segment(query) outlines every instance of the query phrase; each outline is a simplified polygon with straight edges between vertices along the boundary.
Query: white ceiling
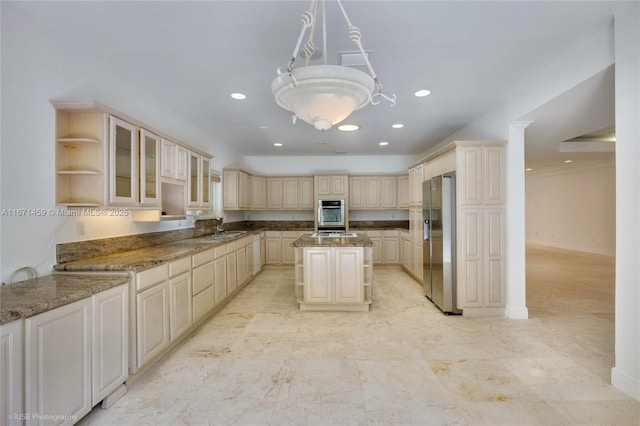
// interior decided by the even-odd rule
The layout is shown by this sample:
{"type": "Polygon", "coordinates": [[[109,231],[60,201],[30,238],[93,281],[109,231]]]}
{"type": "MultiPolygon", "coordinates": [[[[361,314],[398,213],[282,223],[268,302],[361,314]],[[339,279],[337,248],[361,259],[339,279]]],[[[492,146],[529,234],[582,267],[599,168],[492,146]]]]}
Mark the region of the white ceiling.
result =
{"type": "MultiPolygon", "coordinates": [[[[526,2],[389,1],[343,1],[352,23],[361,29],[364,48],[373,52],[370,57],[385,93],[397,95],[397,106],[369,105],[346,120],[363,126],[359,132],[318,131],[304,122],[291,123],[291,113],[276,106],[269,88],[279,66],[285,68],[300,30],[299,17],[310,6],[310,1],[85,2],[15,2],[11,8],[51,42],[65,44],[78,60],[105,64],[105,73],[112,73],[202,129],[246,155],[326,155],[338,150],[354,154],[417,155],[504,101],[516,76],[541,66],[543,59],[553,54],[553,47],[611,23],[615,2],[536,1],[526,2]],[[431,96],[416,99],[412,94],[423,87],[432,90],[431,96]],[[245,92],[247,100],[235,101],[228,97],[231,92],[245,92]],[[406,126],[396,131],[390,125],[399,121],[406,126]],[[379,141],[389,141],[388,147],[378,147],[379,141]],[[281,149],[273,147],[273,141],[285,144],[281,149]]],[[[609,72],[527,116],[536,122],[528,131],[527,155],[537,162],[545,162],[544,156],[557,151],[559,141],[599,129],[586,124],[574,125],[577,101],[586,117],[592,117],[596,107],[599,128],[613,124],[613,72],[609,72]]],[[[346,27],[334,2],[328,2],[329,63],[336,63],[339,51],[356,50],[346,35],[346,27]]]]}

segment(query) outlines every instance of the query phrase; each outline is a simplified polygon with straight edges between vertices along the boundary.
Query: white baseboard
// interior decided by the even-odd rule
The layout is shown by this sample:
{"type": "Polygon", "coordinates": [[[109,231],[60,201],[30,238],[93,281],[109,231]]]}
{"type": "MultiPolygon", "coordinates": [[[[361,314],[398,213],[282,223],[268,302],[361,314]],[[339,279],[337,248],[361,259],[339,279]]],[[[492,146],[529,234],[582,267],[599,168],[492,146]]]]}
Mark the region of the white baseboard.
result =
{"type": "Polygon", "coordinates": [[[525,307],[507,307],[505,311],[505,315],[507,318],[514,319],[527,319],[529,318],[528,313],[528,309],[525,307]]]}
{"type": "Polygon", "coordinates": [[[621,391],[635,399],[640,401],[640,379],[630,376],[619,369],[613,366],[611,374],[611,379],[612,385],[621,391]]]}

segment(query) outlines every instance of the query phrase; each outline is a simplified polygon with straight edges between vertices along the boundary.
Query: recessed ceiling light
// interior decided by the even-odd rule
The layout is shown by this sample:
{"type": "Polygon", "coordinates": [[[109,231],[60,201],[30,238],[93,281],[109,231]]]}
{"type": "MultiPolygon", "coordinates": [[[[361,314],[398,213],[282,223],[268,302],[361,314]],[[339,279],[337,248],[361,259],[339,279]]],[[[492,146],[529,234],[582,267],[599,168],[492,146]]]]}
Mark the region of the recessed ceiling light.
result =
{"type": "Polygon", "coordinates": [[[430,90],[422,89],[417,91],[413,94],[417,97],[423,97],[427,96],[431,94],[431,92],[430,90]]]}
{"type": "Polygon", "coordinates": [[[530,168],[527,168],[524,170],[528,171],[532,171],[534,169],[530,168]]]}
{"type": "Polygon", "coordinates": [[[400,123],[395,123],[397,124],[393,124],[391,127],[395,129],[399,129],[404,127],[404,124],[400,123]]]}
{"type": "Polygon", "coordinates": [[[360,128],[360,126],[359,125],[351,124],[344,124],[337,127],[338,130],[347,132],[359,130],[360,128]]]}
{"type": "Polygon", "coordinates": [[[573,161],[571,160],[564,160],[564,163],[570,163],[573,161]]]}
{"type": "Polygon", "coordinates": [[[389,145],[389,142],[383,141],[381,142],[380,142],[377,144],[381,146],[385,146],[389,145]]]}
{"type": "Polygon", "coordinates": [[[284,145],[281,143],[277,142],[273,144],[273,145],[277,147],[281,147],[284,145]]]}
{"type": "Polygon", "coordinates": [[[264,125],[262,125],[258,127],[260,128],[258,129],[266,130],[264,129],[268,129],[268,126],[264,125]]]}
{"type": "Polygon", "coordinates": [[[241,93],[232,93],[230,96],[234,99],[238,100],[242,100],[246,99],[246,95],[245,95],[241,93]]]}

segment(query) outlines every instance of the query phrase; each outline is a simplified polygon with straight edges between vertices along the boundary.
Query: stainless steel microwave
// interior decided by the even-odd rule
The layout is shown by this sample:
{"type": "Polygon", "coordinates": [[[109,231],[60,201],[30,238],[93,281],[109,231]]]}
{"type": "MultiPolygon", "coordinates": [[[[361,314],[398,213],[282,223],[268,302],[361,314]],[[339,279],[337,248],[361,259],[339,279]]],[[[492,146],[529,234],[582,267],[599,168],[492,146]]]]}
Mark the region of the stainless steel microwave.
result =
{"type": "Polygon", "coordinates": [[[345,228],[345,199],[339,200],[318,200],[318,228],[332,229],[341,228],[345,228]]]}

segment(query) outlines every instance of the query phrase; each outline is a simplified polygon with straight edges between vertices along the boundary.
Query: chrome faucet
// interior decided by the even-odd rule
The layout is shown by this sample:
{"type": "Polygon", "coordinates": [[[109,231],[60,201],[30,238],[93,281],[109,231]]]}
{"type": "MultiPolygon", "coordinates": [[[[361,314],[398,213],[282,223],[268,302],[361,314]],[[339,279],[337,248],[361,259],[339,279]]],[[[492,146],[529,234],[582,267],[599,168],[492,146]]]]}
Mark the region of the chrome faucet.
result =
{"type": "Polygon", "coordinates": [[[215,233],[218,234],[219,234],[224,232],[223,223],[224,218],[222,217],[218,217],[220,218],[216,218],[217,222],[216,226],[216,230],[215,233]]]}

